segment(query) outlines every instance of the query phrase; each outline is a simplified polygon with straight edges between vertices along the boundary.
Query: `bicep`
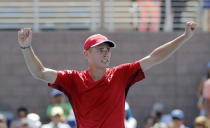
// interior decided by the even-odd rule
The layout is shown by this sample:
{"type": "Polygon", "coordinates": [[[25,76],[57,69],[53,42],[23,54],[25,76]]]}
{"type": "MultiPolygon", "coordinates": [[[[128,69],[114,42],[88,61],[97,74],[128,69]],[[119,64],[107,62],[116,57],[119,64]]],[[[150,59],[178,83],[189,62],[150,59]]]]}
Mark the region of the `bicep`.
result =
{"type": "Polygon", "coordinates": [[[149,55],[145,57],[140,60],[139,61],[141,65],[142,70],[145,71],[149,69],[156,64],[157,61],[152,57],[149,55]]]}
{"type": "Polygon", "coordinates": [[[43,72],[42,70],[42,78],[41,79],[46,82],[49,83],[54,83],[56,81],[57,75],[57,71],[52,69],[47,68],[44,68],[43,72]]]}

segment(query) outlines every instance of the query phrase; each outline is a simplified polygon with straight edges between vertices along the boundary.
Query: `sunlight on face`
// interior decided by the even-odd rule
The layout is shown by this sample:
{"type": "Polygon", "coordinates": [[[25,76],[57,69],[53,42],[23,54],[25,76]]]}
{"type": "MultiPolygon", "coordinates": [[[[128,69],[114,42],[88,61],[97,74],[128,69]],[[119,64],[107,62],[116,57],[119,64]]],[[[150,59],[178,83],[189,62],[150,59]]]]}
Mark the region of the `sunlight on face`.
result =
{"type": "Polygon", "coordinates": [[[102,44],[101,44],[97,46],[91,48],[87,51],[88,53],[87,57],[88,59],[89,65],[92,66],[90,65],[96,66],[101,68],[105,68],[109,66],[110,62],[111,55],[110,46],[108,44],[104,43],[102,44]]]}

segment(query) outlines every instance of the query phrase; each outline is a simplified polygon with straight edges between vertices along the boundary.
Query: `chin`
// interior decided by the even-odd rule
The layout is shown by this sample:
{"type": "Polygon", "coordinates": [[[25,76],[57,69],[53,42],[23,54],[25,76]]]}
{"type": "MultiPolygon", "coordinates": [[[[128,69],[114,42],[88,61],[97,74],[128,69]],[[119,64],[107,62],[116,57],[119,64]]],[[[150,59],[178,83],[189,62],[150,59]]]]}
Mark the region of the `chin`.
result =
{"type": "Polygon", "coordinates": [[[109,66],[109,64],[104,64],[100,66],[103,68],[108,68],[109,66]]]}
{"type": "Polygon", "coordinates": [[[101,68],[108,68],[110,66],[108,65],[105,65],[101,66],[101,68]]]}
{"type": "Polygon", "coordinates": [[[101,68],[108,68],[110,64],[110,62],[105,63],[101,62],[97,64],[99,65],[98,66],[101,68]]]}
{"type": "Polygon", "coordinates": [[[106,64],[106,68],[108,68],[110,65],[111,64],[106,64]]]}
{"type": "Polygon", "coordinates": [[[105,68],[108,68],[109,66],[110,65],[106,65],[105,68]]]}

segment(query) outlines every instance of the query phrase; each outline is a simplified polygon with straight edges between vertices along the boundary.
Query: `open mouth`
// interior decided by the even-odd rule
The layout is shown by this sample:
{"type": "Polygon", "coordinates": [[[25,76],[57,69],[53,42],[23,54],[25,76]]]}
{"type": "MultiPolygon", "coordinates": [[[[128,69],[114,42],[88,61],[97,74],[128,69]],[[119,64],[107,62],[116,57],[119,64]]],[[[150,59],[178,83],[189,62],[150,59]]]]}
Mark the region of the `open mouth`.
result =
{"type": "Polygon", "coordinates": [[[105,60],[101,60],[101,62],[107,64],[105,63],[109,63],[109,60],[107,59],[103,59],[105,60]]]}

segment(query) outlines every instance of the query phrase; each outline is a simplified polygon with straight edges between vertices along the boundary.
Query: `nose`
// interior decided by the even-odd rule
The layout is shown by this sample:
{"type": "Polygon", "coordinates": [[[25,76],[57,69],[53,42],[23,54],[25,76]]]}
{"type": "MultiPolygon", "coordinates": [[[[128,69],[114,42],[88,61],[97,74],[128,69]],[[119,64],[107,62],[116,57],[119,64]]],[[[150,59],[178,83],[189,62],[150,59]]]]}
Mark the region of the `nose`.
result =
{"type": "Polygon", "coordinates": [[[104,49],[103,51],[103,55],[104,57],[108,56],[109,50],[108,49],[104,49]]]}

